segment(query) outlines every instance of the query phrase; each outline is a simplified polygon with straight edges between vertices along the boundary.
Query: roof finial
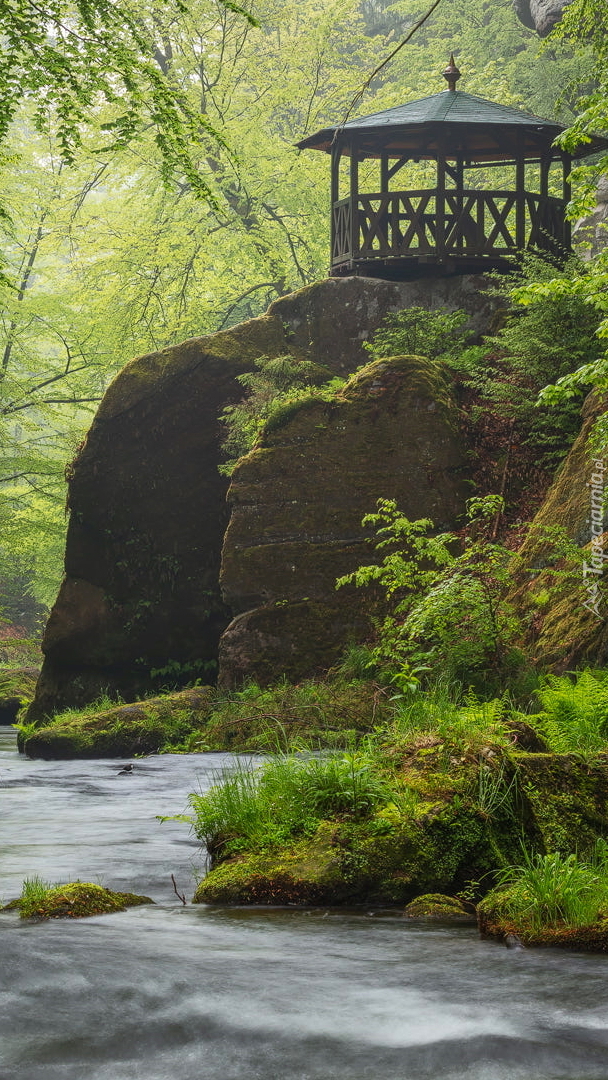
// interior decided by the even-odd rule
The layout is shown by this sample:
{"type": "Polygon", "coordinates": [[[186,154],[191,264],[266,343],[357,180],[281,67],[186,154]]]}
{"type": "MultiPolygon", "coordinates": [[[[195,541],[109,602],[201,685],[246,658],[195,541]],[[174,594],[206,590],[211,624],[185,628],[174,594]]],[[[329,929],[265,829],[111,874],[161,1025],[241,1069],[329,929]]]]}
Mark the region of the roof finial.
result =
{"type": "Polygon", "coordinates": [[[457,67],[452,52],[449,63],[443,73],[444,78],[448,81],[448,88],[451,92],[456,90],[456,83],[461,76],[461,73],[457,67]]]}

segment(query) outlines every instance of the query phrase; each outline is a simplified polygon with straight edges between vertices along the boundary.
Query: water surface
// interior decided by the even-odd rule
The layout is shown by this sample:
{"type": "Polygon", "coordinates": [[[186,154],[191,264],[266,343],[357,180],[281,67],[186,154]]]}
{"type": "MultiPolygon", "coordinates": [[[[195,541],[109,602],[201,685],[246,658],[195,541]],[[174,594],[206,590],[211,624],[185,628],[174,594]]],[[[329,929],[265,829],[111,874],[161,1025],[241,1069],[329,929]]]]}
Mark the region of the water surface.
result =
{"type": "Polygon", "coordinates": [[[23,924],[12,914],[1,915],[0,1080],[339,1080],[608,1080],[608,962],[604,957],[547,950],[515,952],[478,940],[475,929],[425,926],[383,913],[183,907],[173,892],[171,873],[190,898],[196,874],[204,873],[204,857],[183,823],[156,821],[156,815],[183,812],[189,790],[204,790],[227,755],[160,756],[136,762],[134,776],[118,776],[118,762],[32,762],[16,755],[13,732],[0,733],[0,816],[1,888],[5,901],[19,892],[22,878],[36,874],[50,881],[82,879],[150,895],[157,904],[88,920],[23,924]]]}

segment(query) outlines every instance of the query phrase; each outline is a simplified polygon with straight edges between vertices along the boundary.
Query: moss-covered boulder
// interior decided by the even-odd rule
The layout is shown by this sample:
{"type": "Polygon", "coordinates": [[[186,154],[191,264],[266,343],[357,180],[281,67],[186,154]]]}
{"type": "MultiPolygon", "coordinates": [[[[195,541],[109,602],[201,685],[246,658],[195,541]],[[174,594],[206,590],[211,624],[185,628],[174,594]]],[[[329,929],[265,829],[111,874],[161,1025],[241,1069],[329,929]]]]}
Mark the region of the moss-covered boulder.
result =
{"type": "Polygon", "coordinates": [[[80,918],[125,911],[129,907],[155,903],[148,897],[126,892],[115,892],[94,883],[75,882],[51,887],[39,893],[36,898],[28,897],[12,901],[4,910],[17,908],[22,918],[50,919],[65,918],[80,918]]]}
{"type": "Polygon", "coordinates": [[[220,685],[231,686],[251,677],[266,684],[284,673],[294,680],[328,669],[348,642],[369,631],[370,596],[349,587],[336,592],[335,580],[373,557],[361,519],[375,508],[378,498],[393,498],[410,518],[429,517],[439,529],[453,528],[468,495],[465,449],[461,441],[449,375],[439,365],[417,357],[400,357],[371,363],[354,376],[329,402],[312,397],[287,407],[268,424],[255,449],[237,465],[228,496],[233,511],[223,546],[221,580],[224,600],[238,616],[222,635],[220,646],[220,685]]]}
{"type": "Polygon", "coordinates": [[[561,925],[557,926],[534,927],[524,918],[516,918],[509,912],[513,889],[509,888],[497,888],[489,893],[477,906],[477,920],[481,936],[504,941],[511,935],[515,935],[524,946],[545,946],[576,949],[580,951],[599,952],[608,952],[608,911],[601,913],[595,922],[586,926],[561,925]]]}
{"type": "Polygon", "coordinates": [[[220,865],[198,884],[192,903],[233,904],[306,905],[327,902],[338,903],[348,899],[349,890],[343,878],[340,854],[336,841],[336,827],[329,823],[322,825],[313,840],[305,840],[288,846],[279,853],[261,853],[239,856],[220,865]]]}
{"type": "Polygon", "coordinates": [[[441,739],[421,739],[403,754],[395,748],[394,766],[414,797],[408,806],[390,803],[359,821],[346,816],[324,823],[316,835],[262,851],[244,850],[229,856],[216,853],[214,866],[199,886],[194,902],[221,903],[299,903],[408,905],[421,898],[430,906],[429,894],[451,897],[465,889],[476,890],[478,895],[492,886],[500,869],[520,863],[522,838],[534,851],[590,852],[598,836],[608,837],[608,762],[600,761],[593,765],[569,755],[511,753],[494,747],[491,768],[487,765],[490,749],[465,757],[455,757],[453,770],[445,772],[446,745],[441,739]]]}
{"type": "Polygon", "coordinates": [[[497,850],[502,847],[503,857],[516,854],[516,837],[503,836],[477,813],[459,812],[449,805],[424,820],[402,822],[389,829],[377,823],[327,823],[320,835],[268,853],[238,855],[214,867],[199,885],[193,902],[238,904],[251,903],[291,904],[298,903],[405,905],[420,895],[461,887],[473,878],[477,879],[495,865],[497,850]]]}
{"type": "Polygon", "coordinates": [[[29,704],[34,696],[37,679],[39,675],[39,669],[35,667],[2,667],[0,671],[0,725],[9,725],[14,723],[20,710],[29,704]]]}
{"type": "MultiPolygon", "coordinates": [[[[57,716],[53,722],[36,728],[29,727],[20,734],[19,747],[29,758],[56,759],[123,757],[155,753],[163,747],[178,743],[197,732],[202,734],[211,710],[214,694],[210,687],[198,687],[160,697],[150,698],[143,701],[107,708],[102,711],[70,713],[57,716]]],[[[206,743],[198,748],[206,748],[206,743]]]]}
{"type": "Polygon", "coordinates": [[[468,906],[456,897],[447,896],[442,894],[426,894],[416,898],[405,907],[404,913],[407,918],[419,918],[442,921],[462,923],[476,923],[476,917],[470,906],[468,906]]]}

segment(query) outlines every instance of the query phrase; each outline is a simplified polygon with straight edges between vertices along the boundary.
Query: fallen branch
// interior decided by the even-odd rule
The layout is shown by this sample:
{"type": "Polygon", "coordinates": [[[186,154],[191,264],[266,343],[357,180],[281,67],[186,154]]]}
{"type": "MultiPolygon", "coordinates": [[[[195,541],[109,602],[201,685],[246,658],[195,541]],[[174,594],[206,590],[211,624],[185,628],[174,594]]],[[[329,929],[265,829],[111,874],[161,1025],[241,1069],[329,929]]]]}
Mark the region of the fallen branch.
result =
{"type": "Polygon", "coordinates": [[[173,874],[171,874],[171,878],[173,885],[174,892],[181,901],[184,906],[186,906],[186,900],[185,896],[178,891],[175,878],[173,874]]]}

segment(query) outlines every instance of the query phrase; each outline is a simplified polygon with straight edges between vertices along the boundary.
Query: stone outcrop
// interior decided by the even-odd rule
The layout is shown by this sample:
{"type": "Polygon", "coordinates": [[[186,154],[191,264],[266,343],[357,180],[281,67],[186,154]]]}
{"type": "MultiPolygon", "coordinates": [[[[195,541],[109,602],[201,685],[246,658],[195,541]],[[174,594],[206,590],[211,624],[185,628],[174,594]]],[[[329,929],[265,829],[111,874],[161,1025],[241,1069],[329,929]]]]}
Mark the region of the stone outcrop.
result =
{"type": "Polygon", "coordinates": [[[194,750],[206,745],[200,736],[212,710],[214,691],[209,687],[198,686],[129,704],[120,704],[87,714],[86,710],[70,715],[65,720],[58,716],[55,723],[19,732],[18,743],[19,750],[31,758],[66,760],[74,758],[123,758],[157,753],[167,747],[177,746],[185,739],[194,750]]]}
{"type": "Polygon", "coordinates": [[[490,808],[476,801],[481,772],[488,778],[483,756],[477,761],[459,760],[450,779],[439,763],[451,741],[448,734],[430,746],[417,741],[406,752],[402,741],[392,764],[425,801],[401,812],[395,803],[353,821],[349,814],[329,812],[314,835],[298,836],[260,848],[259,839],[242,836],[242,846],[235,854],[224,844],[215,852],[209,873],[199,884],[192,902],[232,904],[409,904],[417,899],[425,905],[404,913],[433,915],[432,893],[452,897],[471,885],[483,892],[493,885],[496,872],[521,861],[522,840],[530,850],[567,853],[577,849],[584,859],[608,827],[608,765],[603,757],[591,763],[576,755],[538,754],[499,751],[501,765],[493,780],[502,783],[502,798],[490,808]],[[381,824],[390,819],[391,827],[385,830],[381,824]]]}
{"type": "Polygon", "coordinates": [[[225,498],[227,482],[218,472],[219,450],[218,416],[225,404],[239,397],[238,375],[250,369],[259,354],[280,355],[286,348],[284,329],[276,318],[264,317],[206,339],[198,339],[130,362],[108,389],[83,446],[70,470],[69,504],[71,512],[65,559],[66,576],[48,622],[43,643],[45,659],[30,717],[39,718],[69,706],[82,706],[107,691],[129,701],[169,682],[214,676],[217,640],[229,617],[218,588],[220,550],[227,521],[225,498]]]}
{"type": "Polygon", "coordinates": [[[573,242],[580,257],[585,261],[590,261],[608,246],[608,176],[600,180],[596,190],[596,196],[597,204],[592,213],[578,221],[573,231],[573,242]]]}
{"type": "Polygon", "coordinates": [[[378,497],[395,499],[411,518],[429,517],[439,529],[453,528],[467,496],[465,458],[446,376],[440,366],[413,356],[371,363],[351,379],[331,402],[310,398],[290,407],[265,431],[255,450],[238,464],[228,496],[232,511],[223,551],[221,581],[224,599],[237,616],[225,631],[220,644],[220,682],[231,687],[250,677],[264,684],[283,671],[292,680],[320,673],[336,661],[349,639],[357,639],[368,627],[369,595],[359,596],[353,587],[336,592],[335,580],[374,557],[360,520],[375,509],[378,497]]]}
{"type": "MultiPolygon", "coordinates": [[[[198,677],[206,681],[215,677],[219,638],[235,614],[245,609],[244,597],[231,609],[240,587],[226,579],[227,598],[222,597],[219,584],[220,556],[229,513],[226,501],[227,480],[219,474],[222,409],[243,394],[237,376],[253,369],[256,357],[288,354],[317,361],[340,376],[352,373],[369,358],[362,345],[389,312],[413,305],[467,309],[473,334],[489,328],[494,302],[482,292],[483,278],[461,277],[434,282],[390,282],[353,277],[319,282],[274,302],[266,316],[129,362],[108,389],[83,446],[69,470],[70,519],[65,558],[66,577],[50,617],[43,644],[45,662],[28,718],[38,720],[67,707],[82,706],[106,692],[129,701],[166,685],[180,686],[198,677]]],[[[358,520],[380,494],[392,493],[381,480],[386,465],[382,443],[375,443],[371,410],[382,411],[383,391],[373,403],[373,390],[363,425],[368,434],[367,458],[375,481],[367,484],[349,520],[358,520]]],[[[312,608],[301,612],[332,641],[333,629],[312,608]]],[[[310,583],[300,582],[301,603],[316,604],[315,571],[310,583]]],[[[282,468],[300,463],[301,448],[282,452],[282,468]]],[[[317,416],[293,418],[309,431],[328,412],[323,406],[317,416]]],[[[434,469],[434,445],[423,443],[431,457],[418,470],[434,469]]],[[[334,457],[332,467],[339,473],[350,466],[334,457]]],[[[429,397],[421,415],[436,421],[440,412],[427,412],[429,397]]],[[[346,571],[350,564],[335,560],[336,572],[346,571]]],[[[296,601],[291,591],[284,597],[283,580],[278,597],[296,601]]],[[[311,483],[326,482],[327,470],[311,483]]],[[[264,599],[257,589],[252,604],[264,599]]],[[[297,528],[297,514],[288,527],[297,528]]]]}
{"type": "Polygon", "coordinates": [[[529,28],[534,30],[542,37],[547,36],[560,18],[568,0],[512,0],[517,15],[522,23],[529,28]]]}
{"type": "MultiPolygon", "coordinates": [[[[598,458],[589,441],[594,422],[606,411],[606,397],[594,392],[587,398],[583,411],[583,426],[532,524],[527,538],[519,552],[520,567],[515,571],[516,584],[510,597],[524,625],[526,650],[541,667],[561,672],[586,662],[598,667],[608,663],[608,570],[605,563],[601,573],[584,571],[583,561],[592,566],[593,553],[591,549],[592,487],[593,477],[599,478],[597,490],[608,487],[608,457],[598,458]],[[595,583],[598,587],[596,611],[590,602],[593,598],[589,588],[595,583]],[[573,545],[573,555],[569,555],[564,539],[573,545]]],[[[608,555],[608,510],[594,511],[599,521],[596,528],[598,546],[608,555]]]]}

